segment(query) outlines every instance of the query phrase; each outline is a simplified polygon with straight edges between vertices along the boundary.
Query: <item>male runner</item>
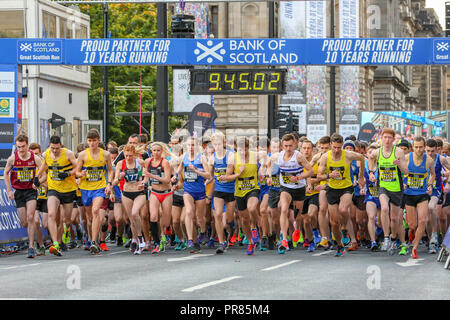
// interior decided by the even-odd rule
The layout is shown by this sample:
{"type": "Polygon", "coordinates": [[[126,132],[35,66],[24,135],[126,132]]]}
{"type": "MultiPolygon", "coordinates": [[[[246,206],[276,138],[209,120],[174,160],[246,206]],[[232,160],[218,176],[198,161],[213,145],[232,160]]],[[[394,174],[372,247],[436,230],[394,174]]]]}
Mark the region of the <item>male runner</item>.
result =
{"type": "Polygon", "coordinates": [[[48,226],[53,243],[49,250],[53,255],[62,256],[60,249],[58,233],[58,227],[61,217],[59,208],[62,204],[65,220],[70,220],[73,207],[73,203],[76,198],[77,185],[75,181],[75,174],[77,163],[73,152],[67,149],[62,147],[61,137],[53,135],[50,139],[50,145],[44,155],[44,160],[39,170],[39,180],[47,174],[48,196],[47,204],[48,208],[48,226]]]}
{"type": "Polygon", "coordinates": [[[29,246],[27,258],[33,258],[37,255],[34,246],[36,205],[37,193],[37,189],[40,185],[39,180],[35,176],[37,168],[41,166],[42,162],[39,156],[35,156],[35,154],[28,149],[28,137],[25,135],[19,135],[15,138],[16,150],[8,159],[4,171],[4,177],[9,199],[15,201],[19,217],[22,225],[27,228],[29,242],[29,246]],[[14,193],[11,188],[15,189],[14,193]]]}
{"type": "Polygon", "coordinates": [[[326,190],[326,194],[333,234],[337,242],[337,251],[336,256],[342,256],[345,252],[344,246],[342,242],[342,234],[345,238],[347,234],[346,228],[349,216],[349,208],[352,202],[353,186],[350,174],[350,167],[353,160],[360,161],[361,165],[358,180],[360,187],[364,187],[364,156],[355,152],[343,150],[342,147],[344,142],[342,136],[336,133],[331,136],[331,150],[324,154],[319,161],[319,167],[317,176],[319,180],[324,180],[329,179],[328,185],[326,190]],[[341,227],[345,228],[344,229],[341,236],[341,227]]]}

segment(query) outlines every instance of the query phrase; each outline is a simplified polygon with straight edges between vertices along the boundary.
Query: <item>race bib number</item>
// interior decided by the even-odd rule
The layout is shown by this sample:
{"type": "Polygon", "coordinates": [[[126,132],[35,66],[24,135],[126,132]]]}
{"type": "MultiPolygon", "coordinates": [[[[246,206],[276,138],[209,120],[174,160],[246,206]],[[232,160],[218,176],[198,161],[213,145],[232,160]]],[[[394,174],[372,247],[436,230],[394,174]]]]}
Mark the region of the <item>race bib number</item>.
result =
{"type": "Polygon", "coordinates": [[[426,176],[426,174],[420,174],[408,173],[407,182],[408,188],[413,189],[420,189],[424,187],[424,183],[426,176]]]}
{"type": "MultiPolygon", "coordinates": [[[[150,172],[152,174],[159,177],[162,177],[162,174],[160,170],[156,169],[151,169],[150,172]]],[[[150,179],[150,183],[155,185],[160,184],[162,183],[159,180],[155,179],[150,179]]]]}
{"type": "Polygon", "coordinates": [[[129,182],[136,182],[138,180],[139,174],[134,170],[129,170],[125,171],[125,179],[129,182]]]}
{"type": "Polygon", "coordinates": [[[280,180],[278,175],[276,176],[272,176],[272,187],[277,188],[281,187],[280,186],[280,180]]]}
{"type": "Polygon", "coordinates": [[[214,174],[216,178],[220,178],[218,177],[223,176],[226,174],[226,169],[228,168],[215,168],[214,170],[214,174]]]}
{"type": "Polygon", "coordinates": [[[330,165],[330,172],[336,171],[339,172],[339,177],[335,178],[332,179],[336,180],[345,180],[344,175],[345,171],[345,167],[331,167],[330,165]]]}
{"type": "Polygon", "coordinates": [[[103,176],[104,176],[104,172],[103,168],[87,168],[86,175],[86,181],[92,182],[96,182],[101,181],[103,176]]]}
{"type": "Polygon", "coordinates": [[[19,182],[29,182],[33,180],[34,168],[18,168],[17,173],[17,178],[19,182]]]}
{"type": "Polygon", "coordinates": [[[379,189],[374,183],[373,185],[369,185],[368,188],[369,192],[372,197],[378,198],[379,196],[379,189]]]}
{"type": "Polygon", "coordinates": [[[246,191],[251,190],[256,188],[256,185],[254,177],[247,177],[245,178],[238,178],[238,189],[242,191],[246,191]]]}
{"type": "Polygon", "coordinates": [[[380,180],[383,182],[392,182],[396,181],[397,176],[397,172],[396,167],[381,167],[379,168],[380,176],[380,180]]]}
{"type": "Polygon", "coordinates": [[[64,172],[57,167],[50,167],[49,170],[50,179],[54,181],[63,181],[64,179],[59,178],[58,174],[64,172]]]}
{"type": "Polygon", "coordinates": [[[298,182],[297,181],[293,182],[291,182],[290,177],[295,176],[298,174],[296,173],[291,173],[285,172],[281,172],[281,177],[284,184],[298,184],[298,182]]]}
{"type": "Polygon", "coordinates": [[[197,173],[194,172],[189,169],[185,169],[184,176],[185,181],[191,183],[196,182],[198,181],[198,177],[197,173]]]}

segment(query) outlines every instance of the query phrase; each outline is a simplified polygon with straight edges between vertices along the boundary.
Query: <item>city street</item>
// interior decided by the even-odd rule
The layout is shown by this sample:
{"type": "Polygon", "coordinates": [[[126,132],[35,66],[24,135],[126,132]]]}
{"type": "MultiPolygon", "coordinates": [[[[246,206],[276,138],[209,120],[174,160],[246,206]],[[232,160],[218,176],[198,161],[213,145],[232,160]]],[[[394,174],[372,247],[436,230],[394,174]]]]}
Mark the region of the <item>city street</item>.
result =
{"type": "Polygon", "coordinates": [[[112,244],[109,251],[95,257],[81,249],[69,250],[62,258],[49,255],[29,260],[24,253],[0,257],[0,299],[132,299],[211,300],[241,300],[260,299],[264,300],[321,299],[369,299],[426,299],[434,300],[447,299],[450,295],[450,271],[443,269],[443,263],[436,262],[436,255],[429,255],[422,246],[418,249],[419,259],[412,261],[408,257],[390,256],[383,252],[373,253],[366,249],[351,252],[340,258],[334,256],[335,251],[317,251],[312,254],[298,248],[280,256],[276,251],[256,252],[254,256],[246,256],[244,247],[232,248],[219,257],[213,249],[202,248],[202,254],[191,254],[170,249],[155,256],[146,251],[142,256],[135,256],[123,247],[119,248],[112,244]]]}

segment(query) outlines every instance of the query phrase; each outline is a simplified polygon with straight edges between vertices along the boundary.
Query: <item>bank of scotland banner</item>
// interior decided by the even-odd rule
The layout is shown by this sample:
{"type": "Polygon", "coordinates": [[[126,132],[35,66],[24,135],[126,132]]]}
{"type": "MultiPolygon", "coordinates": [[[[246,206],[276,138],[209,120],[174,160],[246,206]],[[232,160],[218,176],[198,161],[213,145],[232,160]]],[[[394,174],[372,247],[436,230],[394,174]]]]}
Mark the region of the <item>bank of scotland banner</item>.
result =
{"type": "Polygon", "coordinates": [[[450,38],[351,38],[349,39],[51,39],[0,39],[2,50],[0,64],[56,64],[79,65],[239,65],[403,65],[450,64],[450,38]]]}

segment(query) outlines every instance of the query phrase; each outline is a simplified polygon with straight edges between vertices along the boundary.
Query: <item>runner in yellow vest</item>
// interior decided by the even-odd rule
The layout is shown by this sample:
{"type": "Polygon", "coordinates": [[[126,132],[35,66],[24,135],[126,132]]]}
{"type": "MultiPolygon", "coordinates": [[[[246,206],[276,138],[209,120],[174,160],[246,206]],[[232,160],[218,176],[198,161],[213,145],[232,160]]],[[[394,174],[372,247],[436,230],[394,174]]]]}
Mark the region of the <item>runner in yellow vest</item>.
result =
{"type": "Polygon", "coordinates": [[[104,241],[98,245],[97,240],[102,224],[102,218],[100,215],[100,209],[106,197],[110,194],[112,187],[112,182],[114,178],[114,172],[112,168],[112,163],[111,154],[107,151],[99,148],[100,136],[96,129],[90,129],[87,135],[87,143],[89,147],[81,152],[78,157],[76,175],[81,178],[80,187],[83,204],[86,209],[87,214],[92,217],[92,241],[90,249],[92,254],[97,254],[101,251],[99,247],[104,247],[104,241]],[[108,183],[106,180],[106,172],[108,175],[108,183]]]}
{"type": "Polygon", "coordinates": [[[319,167],[317,176],[319,180],[329,180],[326,194],[329,206],[330,219],[333,234],[338,244],[336,256],[342,256],[345,252],[342,242],[342,237],[347,238],[346,228],[349,217],[349,209],[352,202],[353,189],[353,185],[350,174],[350,168],[352,160],[360,161],[361,165],[358,182],[362,189],[365,185],[364,176],[364,156],[358,153],[347,151],[342,149],[343,143],[343,137],[336,133],[331,136],[331,150],[324,154],[319,161],[319,167]],[[344,228],[341,235],[341,226],[344,228]]]}
{"type": "Polygon", "coordinates": [[[53,244],[49,249],[50,253],[58,256],[62,256],[59,244],[62,240],[62,233],[59,237],[58,230],[58,226],[61,218],[60,213],[59,206],[63,205],[64,219],[70,221],[74,201],[76,198],[76,193],[77,185],[75,181],[76,159],[73,152],[67,149],[62,147],[62,143],[59,136],[52,136],[50,139],[50,145],[44,155],[44,160],[39,171],[39,178],[47,174],[48,196],[47,204],[48,210],[48,227],[53,244]]]}

